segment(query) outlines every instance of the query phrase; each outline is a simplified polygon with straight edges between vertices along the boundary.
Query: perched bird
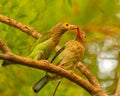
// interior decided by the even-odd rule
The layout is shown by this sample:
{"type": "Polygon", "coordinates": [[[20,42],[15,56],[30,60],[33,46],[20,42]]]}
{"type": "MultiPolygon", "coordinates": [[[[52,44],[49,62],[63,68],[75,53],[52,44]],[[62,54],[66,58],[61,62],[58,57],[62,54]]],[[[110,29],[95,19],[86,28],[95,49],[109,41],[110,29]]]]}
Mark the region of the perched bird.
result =
{"type": "Polygon", "coordinates": [[[51,53],[55,48],[58,44],[62,35],[67,31],[69,30],[73,30],[77,28],[77,26],[69,24],[64,22],[65,23],[59,23],[56,25],[51,29],[49,29],[51,30],[44,35],[44,36],[39,39],[38,40],[35,47],[34,46],[33,50],[28,57],[34,58],[38,60],[45,59],[47,59],[51,53]]]}
{"type": "MultiPolygon", "coordinates": [[[[46,33],[41,37],[39,38],[34,46],[34,47],[30,53],[27,57],[39,60],[43,59],[47,59],[50,55],[51,53],[55,48],[58,44],[62,35],[67,31],[69,30],[73,30],[77,28],[77,26],[69,24],[65,22],[61,22],[63,23],[59,23],[57,24],[46,33]]],[[[11,63],[11,62],[4,60],[2,66],[5,66],[11,63]]]]}
{"type": "MultiPolygon", "coordinates": [[[[81,29],[77,28],[77,32],[76,36],[74,40],[71,40],[66,43],[65,47],[61,48],[56,54],[54,58],[52,59],[51,63],[52,63],[61,67],[67,70],[69,70],[73,68],[79,61],[83,56],[84,54],[86,41],[86,37],[84,33],[79,30],[81,29]]],[[[62,77],[56,74],[50,73],[47,72],[45,76],[36,83],[33,87],[34,92],[38,93],[49,81],[54,80],[61,79],[62,77]]]]}

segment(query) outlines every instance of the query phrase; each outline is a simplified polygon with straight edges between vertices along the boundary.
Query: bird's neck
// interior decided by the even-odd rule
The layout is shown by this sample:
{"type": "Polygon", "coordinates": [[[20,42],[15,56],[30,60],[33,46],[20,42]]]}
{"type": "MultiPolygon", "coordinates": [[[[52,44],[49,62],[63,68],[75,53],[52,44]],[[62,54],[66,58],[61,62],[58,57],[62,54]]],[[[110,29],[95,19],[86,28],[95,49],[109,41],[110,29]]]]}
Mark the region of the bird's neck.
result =
{"type": "Polygon", "coordinates": [[[64,34],[60,32],[55,32],[57,33],[52,34],[51,39],[52,37],[52,41],[56,44],[58,44],[62,35],[64,34]]]}
{"type": "Polygon", "coordinates": [[[84,42],[81,38],[77,37],[74,39],[76,40],[82,44],[84,47],[86,43],[87,42],[84,42]]]}

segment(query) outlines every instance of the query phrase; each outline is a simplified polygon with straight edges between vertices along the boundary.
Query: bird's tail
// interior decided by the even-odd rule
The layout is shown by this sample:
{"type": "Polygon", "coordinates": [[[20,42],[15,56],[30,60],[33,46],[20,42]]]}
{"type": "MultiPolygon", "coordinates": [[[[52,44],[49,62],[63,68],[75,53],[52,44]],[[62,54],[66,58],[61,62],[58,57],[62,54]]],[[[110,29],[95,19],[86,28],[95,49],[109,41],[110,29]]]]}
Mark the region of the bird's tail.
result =
{"type": "Polygon", "coordinates": [[[49,81],[49,77],[46,75],[36,83],[33,87],[33,91],[36,93],[38,93],[49,81]]]}

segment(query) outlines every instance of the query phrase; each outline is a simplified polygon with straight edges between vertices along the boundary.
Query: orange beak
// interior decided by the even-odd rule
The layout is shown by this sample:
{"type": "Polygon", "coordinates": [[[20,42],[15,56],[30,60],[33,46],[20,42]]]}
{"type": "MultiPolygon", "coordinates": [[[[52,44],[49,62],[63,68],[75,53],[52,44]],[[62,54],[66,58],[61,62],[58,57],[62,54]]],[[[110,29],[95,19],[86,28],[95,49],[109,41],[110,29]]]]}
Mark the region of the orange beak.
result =
{"type": "Polygon", "coordinates": [[[81,32],[79,26],[77,29],[77,36],[79,36],[81,38],[82,37],[81,32]]]}
{"type": "Polygon", "coordinates": [[[77,26],[73,25],[69,25],[68,29],[70,30],[74,30],[78,28],[77,26]]]}

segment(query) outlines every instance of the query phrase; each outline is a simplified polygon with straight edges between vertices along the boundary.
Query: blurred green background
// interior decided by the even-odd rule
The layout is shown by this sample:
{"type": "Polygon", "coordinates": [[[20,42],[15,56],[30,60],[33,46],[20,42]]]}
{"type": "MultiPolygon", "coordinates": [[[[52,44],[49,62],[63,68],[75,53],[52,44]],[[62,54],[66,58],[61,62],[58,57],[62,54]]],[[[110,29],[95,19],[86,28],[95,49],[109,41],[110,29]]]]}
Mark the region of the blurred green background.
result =
{"type": "MultiPolygon", "coordinates": [[[[120,37],[120,0],[32,0],[34,1],[26,0],[0,0],[0,13],[4,15],[19,21],[22,23],[32,27],[42,34],[48,30],[57,23],[61,21],[66,21],[72,24],[80,26],[82,30],[84,30],[87,36],[87,40],[86,51],[85,55],[82,61],[86,64],[86,65],[97,78],[106,92],[110,95],[114,95],[116,88],[118,79],[118,75],[120,67],[119,65],[120,63],[120,37]]],[[[12,65],[4,68],[0,67],[0,96],[52,96],[54,90],[57,83],[54,81],[48,84],[43,90],[36,94],[32,91],[32,85],[46,73],[43,71],[19,65],[12,65]]],[[[17,29],[7,25],[0,22],[0,36],[7,44],[14,53],[21,56],[27,56],[31,48],[37,40],[17,29]]],[[[86,91],[75,84],[69,81],[70,80],[63,79],[62,83],[59,87],[56,96],[90,96],[86,91]]],[[[74,38],[75,34],[74,31],[70,33],[65,33],[61,40],[60,45],[64,45],[66,41],[74,38]]],[[[73,69],[77,74],[81,75],[77,69],[73,69]]]]}

